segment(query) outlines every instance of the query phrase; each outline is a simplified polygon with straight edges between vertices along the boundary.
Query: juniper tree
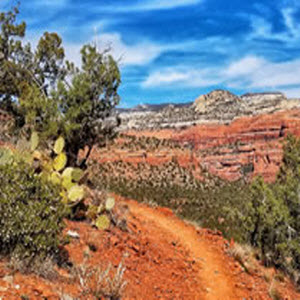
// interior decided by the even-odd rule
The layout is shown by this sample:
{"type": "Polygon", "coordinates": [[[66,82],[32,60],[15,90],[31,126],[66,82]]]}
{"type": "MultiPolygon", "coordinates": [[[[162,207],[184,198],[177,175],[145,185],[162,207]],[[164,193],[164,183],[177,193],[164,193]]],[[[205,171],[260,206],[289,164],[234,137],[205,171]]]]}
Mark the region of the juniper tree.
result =
{"type": "Polygon", "coordinates": [[[33,50],[29,42],[25,44],[21,39],[25,37],[26,29],[26,22],[17,23],[18,7],[14,7],[11,11],[0,13],[0,107],[4,108],[15,117],[17,127],[28,127],[39,132],[44,139],[53,139],[62,134],[66,141],[66,148],[70,165],[77,164],[79,150],[87,147],[87,158],[95,144],[104,145],[107,138],[111,138],[118,123],[116,118],[110,123],[114,108],[119,102],[118,88],[121,82],[119,69],[117,63],[108,51],[100,52],[95,45],[88,44],[83,46],[81,52],[81,58],[82,64],[80,68],[65,59],[65,52],[62,44],[62,40],[57,33],[44,33],[38,43],[37,47],[33,50]]]}

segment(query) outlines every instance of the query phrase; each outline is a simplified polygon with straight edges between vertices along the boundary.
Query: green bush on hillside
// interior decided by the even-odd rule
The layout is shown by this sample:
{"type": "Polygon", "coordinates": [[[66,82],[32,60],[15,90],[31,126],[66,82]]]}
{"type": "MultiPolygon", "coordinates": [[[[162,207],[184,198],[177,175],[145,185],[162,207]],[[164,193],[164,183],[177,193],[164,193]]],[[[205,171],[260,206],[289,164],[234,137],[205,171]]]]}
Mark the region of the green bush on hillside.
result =
{"type": "Polygon", "coordinates": [[[65,207],[61,200],[59,193],[56,187],[50,184],[42,183],[39,177],[35,173],[33,169],[25,163],[21,161],[16,161],[12,163],[0,165],[0,247],[2,255],[13,257],[28,263],[28,267],[36,259],[44,259],[48,257],[54,257],[58,254],[59,238],[63,228],[63,219],[65,215],[65,207]]]}
{"type": "Polygon", "coordinates": [[[265,261],[269,261],[276,266],[281,268],[293,275],[295,280],[299,283],[300,277],[300,140],[290,135],[286,139],[284,145],[284,152],[282,164],[275,183],[271,184],[266,184],[261,179],[254,181],[251,187],[252,195],[252,212],[251,216],[252,224],[256,225],[250,233],[250,242],[254,245],[260,247],[265,261]]]}
{"type": "Polygon", "coordinates": [[[249,226],[247,234],[246,241],[257,247],[261,250],[262,258],[267,265],[274,265],[285,269],[289,268],[286,258],[292,256],[291,245],[292,247],[292,241],[289,237],[289,230],[292,220],[288,205],[278,191],[282,187],[274,185],[269,185],[264,182],[262,178],[258,178],[251,184],[250,194],[250,198],[248,214],[249,226]]]}

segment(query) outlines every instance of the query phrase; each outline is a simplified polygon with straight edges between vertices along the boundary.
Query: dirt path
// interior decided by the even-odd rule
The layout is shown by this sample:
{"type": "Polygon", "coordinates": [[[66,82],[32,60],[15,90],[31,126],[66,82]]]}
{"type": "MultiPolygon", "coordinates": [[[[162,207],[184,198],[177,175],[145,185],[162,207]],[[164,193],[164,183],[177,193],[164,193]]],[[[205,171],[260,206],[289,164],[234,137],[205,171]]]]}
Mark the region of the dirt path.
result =
{"type": "Polygon", "coordinates": [[[275,274],[273,269],[266,269],[257,262],[253,268],[251,274],[246,273],[236,261],[225,252],[228,247],[228,242],[220,235],[209,230],[203,229],[198,229],[174,216],[170,210],[162,208],[154,208],[132,201],[126,201],[129,205],[131,213],[142,220],[154,229],[160,231],[162,236],[166,239],[173,239],[177,241],[180,246],[184,247],[189,255],[199,266],[198,272],[200,281],[199,292],[193,299],[198,300],[232,300],[236,299],[245,300],[261,300],[272,299],[270,295],[271,288],[275,286],[282,296],[282,299],[291,300],[300,299],[300,295],[296,292],[294,287],[287,278],[283,283],[276,282],[272,279],[266,280],[267,274],[275,274]]]}
{"type": "MultiPolygon", "coordinates": [[[[65,247],[71,262],[76,266],[106,267],[108,263],[117,268],[121,261],[126,270],[123,279],[127,284],[125,289],[122,293],[122,299],[127,300],[237,300],[271,300],[270,291],[273,286],[278,287],[282,297],[277,299],[292,300],[299,300],[300,296],[292,285],[289,280],[283,278],[279,281],[272,280],[274,272],[257,264],[250,274],[244,272],[241,266],[231,257],[227,255],[228,243],[220,234],[206,229],[199,229],[180,220],[170,210],[163,208],[155,208],[119,197],[117,197],[119,208],[125,213],[127,222],[127,231],[117,227],[112,227],[106,231],[98,230],[86,222],[66,221],[65,232],[71,231],[78,233],[79,238],[71,240],[65,247]]],[[[73,275],[65,269],[58,269],[60,276],[55,280],[49,280],[33,275],[15,273],[13,282],[9,281],[11,272],[8,268],[5,261],[0,262],[0,299],[19,300],[22,295],[26,295],[31,300],[38,300],[46,298],[50,300],[60,300],[59,292],[79,298],[80,288],[78,281],[70,280],[73,275]]],[[[84,300],[95,299],[91,289],[90,297],[85,296],[84,300]]]]}
{"type": "Polygon", "coordinates": [[[187,249],[195,261],[200,263],[201,267],[199,274],[203,286],[201,290],[199,287],[199,295],[204,294],[203,299],[211,300],[220,299],[227,300],[238,299],[242,299],[240,293],[232,280],[232,274],[228,275],[228,269],[224,263],[224,256],[217,252],[208,244],[206,240],[201,238],[195,228],[186,224],[177,218],[163,213],[159,210],[154,210],[143,205],[139,205],[135,202],[130,202],[130,209],[133,214],[136,214],[148,221],[153,222],[152,226],[157,226],[161,228],[163,234],[165,234],[168,238],[171,236],[178,241],[181,245],[187,249]]]}

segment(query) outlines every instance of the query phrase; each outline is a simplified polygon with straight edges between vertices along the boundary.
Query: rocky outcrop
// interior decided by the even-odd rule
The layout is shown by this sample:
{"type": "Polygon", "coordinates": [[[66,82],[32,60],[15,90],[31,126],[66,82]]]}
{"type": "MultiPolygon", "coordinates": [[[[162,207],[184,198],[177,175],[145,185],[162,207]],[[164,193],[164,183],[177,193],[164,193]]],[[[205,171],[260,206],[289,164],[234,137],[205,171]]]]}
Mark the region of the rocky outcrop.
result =
{"type": "Polygon", "coordinates": [[[241,96],[241,100],[246,104],[246,114],[252,115],[257,114],[272,113],[281,110],[285,110],[295,108],[300,106],[300,99],[287,99],[283,93],[278,92],[276,93],[249,93],[241,96]]]}
{"type": "Polygon", "coordinates": [[[237,116],[245,114],[247,106],[245,102],[238,97],[231,93],[227,91],[220,90],[216,90],[206,95],[203,95],[196,99],[193,105],[196,113],[198,113],[200,118],[211,120],[219,120],[219,122],[225,121],[232,120],[237,116]]]}
{"type": "MultiPolygon", "coordinates": [[[[225,179],[233,181],[245,176],[254,176],[261,175],[268,181],[274,180],[281,164],[282,156],[282,142],[289,132],[300,137],[300,109],[289,110],[279,111],[272,114],[263,114],[241,117],[228,124],[209,123],[192,126],[179,130],[175,128],[154,130],[135,130],[127,131],[125,135],[133,138],[126,143],[117,144],[108,149],[103,149],[93,154],[102,162],[115,162],[122,161],[129,165],[136,165],[140,163],[151,165],[166,165],[174,160],[178,162],[180,166],[191,170],[196,177],[201,178],[201,169],[206,169],[210,173],[225,179]]],[[[119,169],[115,174],[123,174],[127,171],[119,169]]],[[[131,172],[138,172],[133,168],[131,172]]],[[[143,173],[147,174],[144,169],[143,173]]]]}
{"type": "Polygon", "coordinates": [[[229,125],[201,125],[189,128],[180,132],[174,139],[178,141],[192,145],[196,161],[212,173],[228,180],[236,180],[245,175],[255,176],[261,175],[268,181],[273,181],[275,178],[280,166],[282,158],[282,147],[284,138],[290,133],[300,137],[300,110],[290,110],[288,111],[283,111],[272,114],[266,114],[255,116],[242,117],[236,120],[229,125]]]}
{"type": "Polygon", "coordinates": [[[179,107],[172,104],[170,104],[157,111],[150,110],[144,111],[136,111],[134,110],[119,114],[122,121],[120,131],[125,131],[129,129],[151,129],[156,130],[162,128],[181,128],[185,126],[190,126],[196,124],[198,119],[198,115],[195,111],[192,105],[183,106],[179,107]]]}
{"type": "MultiPolygon", "coordinates": [[[[227,91],[217,90],[205,95],[201,96],[192,103],[181,106],[168,104],[160,107],[154,107],[148,106],[126,111],[126,116],[121,113],[122,123],[122,129],[126,135],[135,138],[121,146],[116,145],[108,151],[104,149],[98,156],[102,162],[120,161],[131,164],[167,165],[175,160],[180,166],[191,170],[195,177],[201,178],[200,169],[206,169],[211,173],[227,180],[236,180],[244,176],[251,176],[262,175],[268,181],[274,180],[282,159],[282,141],[289,132],[300,137],[300,99],[287,99],[283,93],[258,93],[246,94],[239,97],[227,91]],[[160,146],[157,140],[163,141],[160,146]]],[[[141,173],[150,175],[153,170],[148,174],[145,170],[141,173]]],[[[136,172],[134,167],[129,173],[136,172]]],[[[118,170],[117,172],[125,173],[127,172],[118,170]]],[[[161,172],[165,172],[162,167],[161,172]]]]}
{"type": "Polygon", "coordinates": [[[234,120],[243,116],[250,116],[273,113],[279,111],[300,107],[300,99],[287,99],[283,93],[260,93],[246,94],[239,97],[227,91],[221,90],[217,90],[205,95],[203,95],[196,99],[194,103],[189,103],[185,105],[178,105],[172,104],[157,106],[141,106],[121,112],[120,115],[122,122],[121,131],[125,131],[130,129],[145,130],[145,129],[156,130],[166,128],[182,128],[202,124],[212,123],[225,124],[229,124],[234,120]]]}
{"type": "MultiPolygon", "coordinates": [[[[101,162],[123,162],[137,166],[140,163],[151,165],[162,165],[177,161],[180,166],[191,170],[195,177],[201,178],[200,169],[204,168],[213,174],[229,180],[236,180],[246,175],[251,176],[262,175],[269,181],[274,180],[282,159],[282,141],[289,132],[300,137],[300,99],[288,99],[281,93],[270,93],[248,94],[238,97],[226,91],[219,90],[200,97],[193,103],[177,105],[173,104],[151,106],[149,105],[120,111],[122,122],[121,130],[125,137],[119,138],[119,142],[107,148],[94,150],[93,156],[101,162]]],[[[121,167],[115,172],[116,176],[128,172],[121,167]]],[[[0,119],[7,123],[7,116],[0,111],[0,119]]],[[[138,171],[150,176],[153,170],[147,171],[138,171]]]]}

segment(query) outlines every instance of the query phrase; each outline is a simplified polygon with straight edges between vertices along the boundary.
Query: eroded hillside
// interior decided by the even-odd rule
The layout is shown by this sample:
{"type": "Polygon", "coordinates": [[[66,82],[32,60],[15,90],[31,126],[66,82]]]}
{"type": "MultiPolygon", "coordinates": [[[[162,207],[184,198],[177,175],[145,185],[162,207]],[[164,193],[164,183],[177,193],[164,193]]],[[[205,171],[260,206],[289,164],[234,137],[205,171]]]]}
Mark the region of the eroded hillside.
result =
{"type": "MultiPolygon", "coordinates": [[[[129,175],[134,177],[147,176],[147,169],[151,168],[150,173],[157,172],[168,174],[169,165],[175,162],[179,168],[184,167],[190,175],[200,178],[203,169],[222,178],[233,181],[245,176],[263,175],[266,180],[270,181],[274,180],[282,158],[282,139],[290,133],[300,137],[300,117],[299,100],[288,99],[282,94],[250,94],[239,97],[225,91],[215,91],[209,94],[199,97],[194,104],[183,106],[168,106],[155,110],[150,111],[148,106],[147,111],[121,113],[122,123],[122,136],[106,149],[96,149],[92,156],[103,163],[107,163],[110,174],[129,175]]],[[[170,176],[174,176],[174,172],[170,176]]]]}

